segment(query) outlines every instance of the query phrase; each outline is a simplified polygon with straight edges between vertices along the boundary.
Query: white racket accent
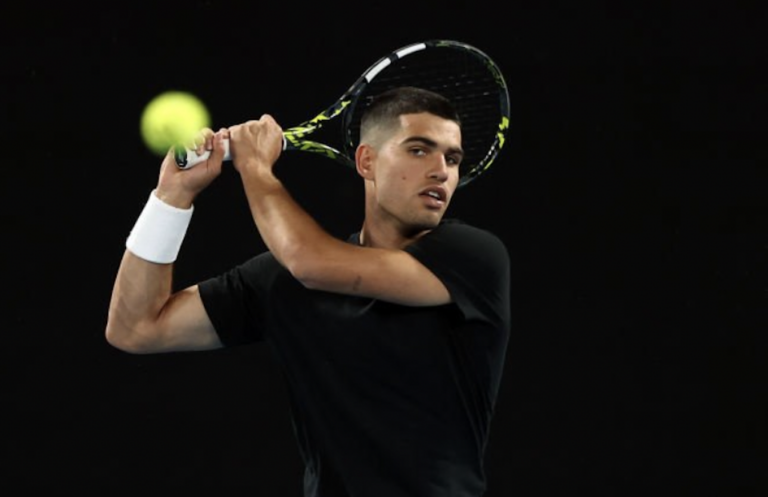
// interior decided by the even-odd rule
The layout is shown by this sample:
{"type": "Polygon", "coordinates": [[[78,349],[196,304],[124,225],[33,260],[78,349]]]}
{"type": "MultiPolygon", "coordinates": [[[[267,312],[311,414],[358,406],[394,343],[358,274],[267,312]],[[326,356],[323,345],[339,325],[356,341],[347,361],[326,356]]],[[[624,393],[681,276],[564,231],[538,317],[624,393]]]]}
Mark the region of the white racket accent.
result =
{"type": "Polygon", "coordinates": [[[380,62],[374,67],[368,71],[365,75],[366,80],[369,82],[382,70],[386,67],[390,65],[391,61],[389,59],[385,59],[380,62]]]}
{"type": "Polygon", "coordinates": [[[426,48],[426,43],[418,43],[411,46],[402,49],[396,52],[397,56],[401,58],[407,55],[417,51],[422,50],[426,48]]]}

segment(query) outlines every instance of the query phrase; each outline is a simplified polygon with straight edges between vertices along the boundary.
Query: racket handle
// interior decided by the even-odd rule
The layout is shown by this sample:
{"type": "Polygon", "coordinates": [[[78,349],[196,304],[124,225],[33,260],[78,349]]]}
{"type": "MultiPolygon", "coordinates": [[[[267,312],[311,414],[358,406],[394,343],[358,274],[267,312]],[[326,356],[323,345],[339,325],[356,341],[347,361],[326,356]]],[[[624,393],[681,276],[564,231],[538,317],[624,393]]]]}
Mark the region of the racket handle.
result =
{"type": "MultiPolygon", "coordinates": [[[[201,154],[198,155],[195,150],[184,147],[185,148],[177,147],[175,150],[175,155],[177,166],[181,169],[188,169],[208,159],[210,155],[210,151],[206,150],[201,154]]],[[[231,160],[231,156],[229,146],[229,139],[223,140],[224,152],[224,156],[223,160],[227,161],[231,160]]]]}
{"type": "MultiPolygon", "coordinates": [[[[210,155],[210,151],[207,150],[198,155],[196,151],[185,147],[186,148],[175,148],[175,155],[177,166],[181,169],[188,169],[208,159],[210,155]]],[[[233,159],[230,153],[229,142],[228,138],[222,141],[224,148],[224,154],[223,161],[229,161],[233,159]]],[[[285,135],[283,137],[282,149],[286,151],[287,141],[285,135]]]]}

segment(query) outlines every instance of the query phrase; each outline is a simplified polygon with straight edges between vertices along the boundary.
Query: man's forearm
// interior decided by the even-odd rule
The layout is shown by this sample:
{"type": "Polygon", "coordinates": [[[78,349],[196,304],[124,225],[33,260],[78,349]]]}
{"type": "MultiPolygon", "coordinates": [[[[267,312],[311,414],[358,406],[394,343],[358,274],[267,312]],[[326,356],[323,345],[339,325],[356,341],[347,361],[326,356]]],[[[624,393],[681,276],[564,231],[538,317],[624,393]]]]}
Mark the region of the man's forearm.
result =
{"type": "Polygon", "coordinates": [[[172,288],[173,264],[157,264],[146,261],[126,250],[123,256],[114,285],[110,303],[107,330],[107,335],[110,341],[124,341],[143,323],[155,320],[170,297],[172,288]]]}
{"type": "Polygon", "coordinates": [[[300,278],[305,268],[310,267],[327,251],[339,245],[339,241],[324,231],[318,223],[298,204],[271,171],[263,170],[243,176],[243,181],[252,215],[261,236],[268,248],[279,261],[296,276],[300,278]]]}

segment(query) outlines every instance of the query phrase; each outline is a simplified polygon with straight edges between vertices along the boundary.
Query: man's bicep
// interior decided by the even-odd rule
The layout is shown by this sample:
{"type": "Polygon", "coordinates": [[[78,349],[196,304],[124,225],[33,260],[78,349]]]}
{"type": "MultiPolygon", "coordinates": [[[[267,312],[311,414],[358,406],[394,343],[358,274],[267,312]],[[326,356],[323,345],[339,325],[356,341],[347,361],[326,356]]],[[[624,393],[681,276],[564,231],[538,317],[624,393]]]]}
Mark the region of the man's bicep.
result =
{"type": "Polygon", "coordinates": [[[198,286],[194,285],[175,294],[166,306],[159,318],[159,326],[163,330],[164,344],[169,350],[179,351],[206,350],[220,348],[222,344],[211,320],[201,299],[198,286]]]}

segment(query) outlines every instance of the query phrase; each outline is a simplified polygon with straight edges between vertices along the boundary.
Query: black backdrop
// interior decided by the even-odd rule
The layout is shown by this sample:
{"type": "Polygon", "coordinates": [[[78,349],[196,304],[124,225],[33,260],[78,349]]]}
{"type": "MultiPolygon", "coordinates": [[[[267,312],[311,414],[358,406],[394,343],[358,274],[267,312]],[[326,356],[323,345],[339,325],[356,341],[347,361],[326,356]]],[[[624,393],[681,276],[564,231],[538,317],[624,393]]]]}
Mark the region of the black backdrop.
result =
{"type": "MultiPolygon", "coordinates": [[[[492,170],[458,194],[450,213],[500,234],[512,254],[514,329],[486,462],[490,497],[570,495],[760,495],[766,467],[766,382],[760,375],[766,351],[766,182],[763,122],[766,60],[759,34],[765,16],[759,11],[605,6],[602,10],[571,6],[506,7],[487,1],[434,4],[279,4],[199,1],[177,2],[5,6],[1,19],[4,168],[2,173],[3,293],[3,482],[33,488],[100,490],[103,494],[205,490],[211,495],[300,495],[302,468],[292,436],[280,374],[266,350],[258,347],[191,355],[131,356],[109,348],[103,337],[111,285],[129,232],[156,179],[159,161],[142,146],[138,131],[139,113],[151,97],[169,88],[193,91],[210,107],[215,127],[230,125],[270,111],[282,124],[296,123],[335,99],[374,59],[401,45],[430,38],[453,38],[476,45],[497,60],[510,84],[513,114],[509,141],[492,170]]],[[[175,272],[179,287],[207,277],[263,249],[234,173],[228,170],[200,199],[175,272]]],[[[322,159],[293,156],[282,160],[278,170],[295,196],[329,231],[341,235],[360,226],[362,207],[361,183],[350,172],[322,159]]]]}

